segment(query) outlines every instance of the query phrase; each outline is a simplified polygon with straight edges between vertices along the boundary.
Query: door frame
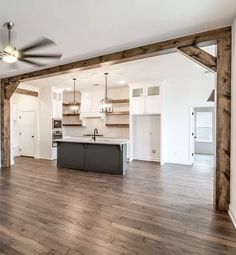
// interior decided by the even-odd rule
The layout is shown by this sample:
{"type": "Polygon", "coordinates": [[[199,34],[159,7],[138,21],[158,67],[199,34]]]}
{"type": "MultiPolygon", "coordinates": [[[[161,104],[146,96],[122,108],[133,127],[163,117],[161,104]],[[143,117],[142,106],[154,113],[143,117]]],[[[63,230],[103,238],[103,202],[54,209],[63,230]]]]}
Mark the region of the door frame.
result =
{"type": "Polygon", "coordinates": [[[232,49],[231,40],[231,26],[213,30],[172,39],[121,51],[107,54],[87,59],[77,61],[52,67],[9,77],[3,78],[1,81],[1,127],[2,163],[2,167],[6,168],[10,167],[10,98],[18,86],[20,82],[46,77],[64,74],[72,70],[85,70],[91,68],[98,67],[104,64],[113,64],[125,62],[179,51],[182,54],[213,72],[217,74],[216,98],[217,108],[217,125],[216,129],[217,135],[216,170],[215,185],[216,189],[215,193],[215,205],[217,210],[228,211],[230,200],[230,157],[231,103],[231,53],[232,49]],[[217,57],[211,55],[200,48],[200,46],[214,45],[217,44],[217,57]]]}
{"type": "MultiPolygon", "coordinates": [[[[216,130],[216,118],[215,105],[211,106],[207,105],[203,106],[205,105],[198,105],[200,106],[195,106],[193,107],[193,111],[195,114],[195,109],[198,108],[210,108],[213,114],[212,119],[213,128],[212,130],[214,149],[214,154],[211,154],[215,156],[216,154],[216,134],[215,136],[216,130]]],[[[194,135],[196,132],[196,117],[194,113],[194,135]]],[[[195,153],[195,144],[196,140],[194,138],[194,155],[195,153]]]]}

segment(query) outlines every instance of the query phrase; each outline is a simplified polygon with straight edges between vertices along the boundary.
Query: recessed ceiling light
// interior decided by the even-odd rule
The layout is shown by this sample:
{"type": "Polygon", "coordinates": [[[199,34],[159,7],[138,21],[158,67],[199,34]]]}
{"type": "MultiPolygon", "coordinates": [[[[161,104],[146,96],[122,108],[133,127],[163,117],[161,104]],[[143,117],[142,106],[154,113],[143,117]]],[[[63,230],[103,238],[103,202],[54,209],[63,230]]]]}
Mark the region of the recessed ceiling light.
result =
{"type": "Polygon", "coordinates": [[[72,91],[72,88],[65,88],[66,91],[72,91]]]}
{"type": "Polygon", "coordinates": [[[123,85],[127,82],[123,80],[122,81],[121,79],[119,83],[123,85]]]}

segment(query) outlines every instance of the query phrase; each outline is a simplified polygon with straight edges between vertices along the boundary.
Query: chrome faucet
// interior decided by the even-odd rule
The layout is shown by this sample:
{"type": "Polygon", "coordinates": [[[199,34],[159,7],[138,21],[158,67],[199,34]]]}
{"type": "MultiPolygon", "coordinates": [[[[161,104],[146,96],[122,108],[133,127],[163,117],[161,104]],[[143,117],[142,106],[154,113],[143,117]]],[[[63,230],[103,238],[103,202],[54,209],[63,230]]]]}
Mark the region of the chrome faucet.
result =
{"type": "Polygon", "coordinates": [[[92,138],[95,142],[96,140],[96,135],[98,135],[98,129],[96,128],[95,127],[92,138]]]}

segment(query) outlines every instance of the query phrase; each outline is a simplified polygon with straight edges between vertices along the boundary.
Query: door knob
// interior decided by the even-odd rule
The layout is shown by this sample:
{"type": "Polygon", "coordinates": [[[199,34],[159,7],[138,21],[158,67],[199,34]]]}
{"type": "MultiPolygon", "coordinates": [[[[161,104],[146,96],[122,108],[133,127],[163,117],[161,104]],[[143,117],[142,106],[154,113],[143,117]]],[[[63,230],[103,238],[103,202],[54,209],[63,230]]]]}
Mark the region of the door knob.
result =
{"type": "Polygon", "coordinates": [[[34,138],[34,136],[31,137],[34,138]]]}

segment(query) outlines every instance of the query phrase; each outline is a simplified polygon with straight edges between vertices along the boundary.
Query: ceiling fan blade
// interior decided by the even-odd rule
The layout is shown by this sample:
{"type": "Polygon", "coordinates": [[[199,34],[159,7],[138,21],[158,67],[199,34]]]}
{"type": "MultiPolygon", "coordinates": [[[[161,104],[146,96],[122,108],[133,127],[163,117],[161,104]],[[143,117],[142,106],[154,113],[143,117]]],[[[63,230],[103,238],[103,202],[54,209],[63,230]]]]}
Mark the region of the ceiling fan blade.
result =
{"type": "Polygon", "coordinates": [[[40,67],[45,65],[34,61],[33,61],[25,59],[19,59],[19,61],[30,64],[36,66],[40,67]]]}
{"type": "Polygon", "coordinates": [[[40,48],[54,44],[56,43],[51,40],[47,38],[42,38],[40,39],[39,40],[20,49],[19,52],[23,53],[31,50],[40,48]]]}
{"type": "Polygon", "coordinates": [[[61,58],[62,54],[61,53],[53,54],[26,54],[22,53],[22,55],[19,51],[20,55],[20,59],[33,58],[53,58],[57,59],[61,58]]]}

